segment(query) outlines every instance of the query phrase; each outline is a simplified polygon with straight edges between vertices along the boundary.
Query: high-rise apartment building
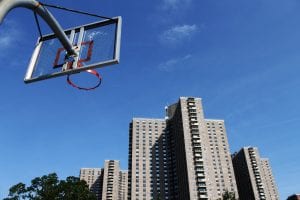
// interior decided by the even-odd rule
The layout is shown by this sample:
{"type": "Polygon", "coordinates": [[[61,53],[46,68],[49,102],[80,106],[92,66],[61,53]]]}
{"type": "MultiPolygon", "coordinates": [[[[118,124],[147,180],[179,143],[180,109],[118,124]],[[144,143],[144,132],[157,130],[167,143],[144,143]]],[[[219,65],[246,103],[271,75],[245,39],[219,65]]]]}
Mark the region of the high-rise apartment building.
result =
{"type": "Polygon", "coordinates": [[[211,120],[205,119],[201,99],[199,98],[195,98],[181,97],[177,103],[168,107],[168,129],[171,137],[174,142],[171,148],[175,153],[175,165],[172,167],[177,170],[175,174],[178,178],[178,189],[174,189],[174,196],[178,199],[189,199],[193,200],[204,199],[217,199],[222,197],[222,195],[226,190],[235,193],[238,197],[235,180],[226,133],[224,122],[223,120],[211,120]]]}
{"type": "Polygon", "coordinates": [[[266,199],[274,200],[278,200],[279,198],[278,190],[276,185],[275,181],[271,168],[269,160],[265,158],[261,158],[261,162],[262,172],[264,174],[264,178],[266,190],[266,199]]]}
{"type": "Polygon", "coordinates": [[[90,191],[94,193],[96,195],[97,199],[97,200],[101,200],[102,198],[102,193],[103,175],[103,169],[101,168],[81,168],[80,171],[80,180],[84,180],[88,184],[90,191]]]}
{"type": "Polygon", "coordinates": [[[119,161],[113,160],[105,160],[104,167],[103,181],[102,200],[119,200],[119,176],[120,168],[119,161]]]}
{"type": "Polygon", "coordinates": [[[236,178],[239,194],[240,200],[279,200],[278,190],[277,189],[274,178],[272,174],[271,168],[268,160],[260,158],[259,152],[256,147],[244,147],[237,153],[232,156],[232,159],[236,178]]]}
{"type": "Polygon", "coordinates": [[[127,200],[128,198],[127,194],[128,192],[128,171],[126,170],[121,170],[119,173],[119,200],[127,200]]]}
{"type": "Polygon", "coordinates": [[[212,164],[210,172],[210,180],[214,180],[209,185],[209,191],[212,192],[212,196],[220,198],[221,196],[226,190],[235,193],[238,198],[238,193],[235,178],[231,157],[229,150],[229,146],[225,127],[224,120],[205,120],[207,127],[209,149],[212,161],[212,164]]]}
{"type": "Polygon", "coordinates": [[[129,139],[129,147],[128,190],[128,199],[137,200],[143,200],[154,199],[158,198],[159,195],[161,199],[168,199],[168,197],[165,197],[164,191],[166,187],[164,187],[165,182],[163,177],[165,176],[164,172],[167,168],[167,163],[162,161],[167,159],[167,157],[163,155],[166,150],[166,140],[163,141],[162,137],[163,133],[165,135],[166,122],[162,119],[154,119],[134,118],[130,124],[129,139]]]}
{"type": "Polygon", "coordinates": [[[129,151],[129,171],[128,200],[135,200],[168,199],[177,200],[204,200],[221,198],[223,193],[227,190],[233,192],[238,196],[237,191],[225,128],[223,120],[208,120],[204,119],[202,104],[200,98],[181,97],[178,102],[167,107],[166,112],[166,119],[156,119],[134,118],[130,124],[129,151]]]}
{"type": "Polygon", "coordinates": [[[115,160],[105,160],[104,168],[82,168],[80,171],[80,180],[85,180],[90,188],[90,191],[96,194],[97,200],[124,200],[127,196],[128,175],[127,171],[120,171],[120,166],[119,161],[115,160]]]}

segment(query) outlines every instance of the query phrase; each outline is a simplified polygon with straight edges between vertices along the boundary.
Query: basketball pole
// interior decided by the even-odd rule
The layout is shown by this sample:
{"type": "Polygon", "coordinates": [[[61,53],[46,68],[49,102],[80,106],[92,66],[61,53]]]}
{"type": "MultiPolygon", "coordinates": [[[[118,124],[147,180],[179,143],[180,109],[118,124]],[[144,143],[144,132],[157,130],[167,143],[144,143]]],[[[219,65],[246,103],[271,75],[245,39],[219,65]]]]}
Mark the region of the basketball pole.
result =
{"type": "Polygon", "coordinates": [[[49,26],[58,38],[61,43],[66,50],[69,57],[70,56],[77,56],[77,53],[73,47],[72,44],[65,33],[60,25],[54,17],[47,8],[45,8],[42,4],[35,0],[0,0],[0,24],[2,23],[6,15],[13,9],[19,7],[21,7],[29,9],[38,14],[49,26]]]}

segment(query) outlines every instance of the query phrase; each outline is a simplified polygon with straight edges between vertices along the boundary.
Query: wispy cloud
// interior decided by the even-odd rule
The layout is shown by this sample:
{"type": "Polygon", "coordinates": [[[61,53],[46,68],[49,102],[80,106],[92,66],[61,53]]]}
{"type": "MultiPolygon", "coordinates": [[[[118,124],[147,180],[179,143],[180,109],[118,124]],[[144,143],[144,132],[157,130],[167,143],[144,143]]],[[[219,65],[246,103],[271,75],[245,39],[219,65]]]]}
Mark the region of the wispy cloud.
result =
{"type": "Polygon", "coordinates": [[[173,58],[172,59],[165,61],[167,62],[160,63],[158,67],[160,69],[158,70],[169,72],[174,70],[179,64],[182,65],[193,56],[189,54],[187,55],[183,56],[185,57],[173,58]]]}
{"type": "Polygon", "coordinates": [[[11,20],[4,20],[3,24],[1,24],[0,33],[0,51],[2,52],[0,55],[1,63],[5,63],[5,65],[1,65],[0,68],[2,68],[6,70],[13,71],[18,70],[18,68],[16,67],[22,66],[26,66],[28,61],[27,54],[24,54],[24,52],[28,52],[28,50],[26,50],[25,45],[28,40],[24,40],[25,37],[24,32],[18,22],[11,20]]]}
{"type": "Polygon", "coordinates": [[[4,50],[8,47],[14,42],[16,42],[20,40],[19,38],[20,38],[21,33],[19,30],[17,25],[14,21],[10,20],[5,20],[3,24],[1,25],[0,38],[0,50],[4,50]]]}
{"type": "Polygon", "coordinates": [[[183,40],[190,39],[199,29],[197,25],[193,24],[194,25],[190,25],[184,24],[186,25],[178,25],[174,26],[169,29],[164,31],[160,36],[160,39],[162,43],[173,44],[177,44],[177,43],[182,41],[183,40]]]}
{"type": "Polygon", "coordinates": [[[189,6],[191,4],[192,0],[163,0],[163,4],[162,8],[166,10],[174,10],[185,7],[189,6]]]}
{"type": "Polygon", "coordinates": [[[13,37],[11,35],[7,35],[3,36],[0,35],[0,45],[2,48],[5,47],[9,46],[13,40],[13,37]]]}

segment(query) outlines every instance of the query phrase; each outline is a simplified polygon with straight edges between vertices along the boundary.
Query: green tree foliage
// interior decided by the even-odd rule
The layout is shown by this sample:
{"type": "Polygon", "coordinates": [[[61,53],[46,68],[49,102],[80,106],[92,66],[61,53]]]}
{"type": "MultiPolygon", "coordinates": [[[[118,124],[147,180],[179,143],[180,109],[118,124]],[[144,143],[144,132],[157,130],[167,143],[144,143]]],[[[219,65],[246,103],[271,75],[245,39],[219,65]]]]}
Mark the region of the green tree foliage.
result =
{"type": "Polygon", "coordinates": [[[24,183],[19,183],[15,185],[10,188],[8,197],[3,200],[96,200],[96,196],[90,192],[88,186],[85,181],[81,181],[78,177],[67,177],[66,180],[59,180],[55,172],[51,174],[36,178],[31,181],[31,185],[27,187],[24,183]]]}
{"type": "Polygon", "coordinates": [[[234,192],[230,192],[227,190],[223,193],[222,198],[222,200],[236,200],[235,193],[234,192]]]}
{"type": "Polygon", "coordinates": [[[155,200],[161,200],[161,196],[160,192],[157,196],[157,199],[155,200]]]}

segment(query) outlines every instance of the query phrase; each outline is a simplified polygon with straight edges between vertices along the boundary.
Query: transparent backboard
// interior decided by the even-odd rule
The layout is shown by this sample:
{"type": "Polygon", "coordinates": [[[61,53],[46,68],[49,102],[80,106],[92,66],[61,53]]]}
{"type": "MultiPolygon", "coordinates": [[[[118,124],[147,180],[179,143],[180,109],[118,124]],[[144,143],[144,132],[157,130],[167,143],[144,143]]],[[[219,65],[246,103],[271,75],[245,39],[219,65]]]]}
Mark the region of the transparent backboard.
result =
{"type": "Polygon", "coordinates": [[[68,58],[65,50],[54,34],[46,35],[39,38],[31,59],[24,81],[28,83],[64,75],[69,74],[76,73],[90,69],[92,69],[119,63],[121,30],[121,17],[115,17],[115,18],[81,26],[65,30],[66,35],[69,37],[77,51],[78,56],[68,58]]]}

